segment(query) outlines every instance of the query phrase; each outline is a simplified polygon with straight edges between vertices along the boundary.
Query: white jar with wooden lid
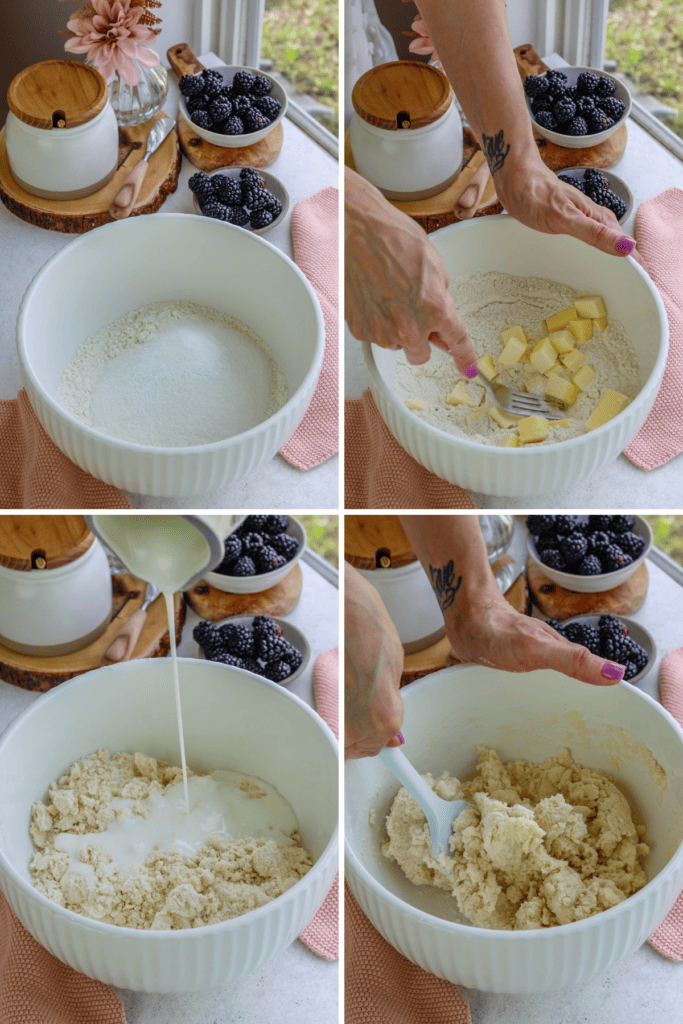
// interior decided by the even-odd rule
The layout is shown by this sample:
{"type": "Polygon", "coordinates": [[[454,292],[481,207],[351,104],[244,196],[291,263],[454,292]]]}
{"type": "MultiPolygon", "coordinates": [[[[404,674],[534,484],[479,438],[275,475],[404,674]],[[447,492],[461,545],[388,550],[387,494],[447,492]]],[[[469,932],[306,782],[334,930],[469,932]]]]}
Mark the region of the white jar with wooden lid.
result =
{"type": "Polygon", "coordinates": [[[460,171],[463,154],[463,130],[452,87],[443,72],[428,64],[416,61],[395,61],[372,68],[358,80],[352,92],[353,111],[350,128],[350,142],[356,170],[391,200],[410,201],[424,199],[441,192],[453,182],[460,171]]]}
{"type": "Polygon", "coordinates": [[[112,582],[107,557],[102,545],[88,528],[82,516],[48,515],[2,515],[0,519],[0,644],[23,654],[42,657],[58,656],[82,649],[103,633],[110,621],[112,610],[112,582]]]}
{"type": "Polygon", "coordinates": [[[115,173],[118,161],[118,127],[104,78],[95,68],[76,60],[51,60],[32,65],[18,74],[11,83],[7,95],[9,110],[6,123],[5,137],[10,170],[17,184],[31,194],[58,201],[67,201],[84,197],[102,189],[115,173]]]}

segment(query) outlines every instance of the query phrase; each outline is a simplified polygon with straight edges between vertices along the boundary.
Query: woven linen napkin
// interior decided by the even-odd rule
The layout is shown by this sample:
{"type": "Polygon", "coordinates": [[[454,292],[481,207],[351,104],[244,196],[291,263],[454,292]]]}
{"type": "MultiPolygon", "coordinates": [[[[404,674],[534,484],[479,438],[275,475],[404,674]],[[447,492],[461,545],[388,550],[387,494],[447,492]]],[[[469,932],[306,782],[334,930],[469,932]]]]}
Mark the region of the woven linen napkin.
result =
{"type": "Polygon", "coordinates": [[[87,509],[100,508],[132,508],[120,490],[93,477],[70,461],[51,440],[39,422],[30,404],[26,391],[22,389],[16,399],[0,401],[0,507],[7,509],[59,508],[87,509]]]}
{"type": "Polygon", "coordinates": [[[345,400],[345,508],[424,508],[475,509],[474,504],[466,491],[439,478],[417,463],[399,444],[383,422],[368,388],[359,399],[345,400]]]}
{"type": "Polygon", "coordinates": [[[339,450],[339,193],[337,188],[328,187],[298,203],[292,212],[292,232],[295,261],[315,290],[322,309],[325,326],[325,348],[321,371],[312,399],[301,423],[279,453],[292,465],[303,470],[311,469],[325,461],[339,450]]]}
{"type": "Polygon", "coordinates": [[[636,238],[644,266],[659,291],[667,313],[670,333],[668,357],[661,386],[649,415],[640,431],[625,450],[626,456],[638,467],[647,470],[661,466],[683,451],[683,249],[680,244],[683,231],[683,189],[673,187],[641,204],[636,214],[636,238]]]}
{"type": "Polygon", "coordinates": [[[126,1019],[122,1003],[107,985],[87,977],[62,963],[39,944],[21,924],[0,891],[0,1024],[125,1024],[126,1019]]]}
{"type": "MultiPolygon", "coordinates": [[[[316,954],[327,960],[336,960],[339,956],[339,876],[337,875],[330,890],[316,915],[300,936],[301,941],[316,954]]],[[[336,647],[318,656],[314,668],[314,692],[318,712],[339,739],[339,648],[336,647]]]]}
{"type": "MultiPolygon", "coordinates": [[[[660,691],[662,704],[683,728],[683,646],[669,653],[663,658],[660,669],[660,691]]],[[[648,941],[659,952],[666,957],[677,962],[683,961],[683,893],[682,891],[670,912],[648,941]]]]}

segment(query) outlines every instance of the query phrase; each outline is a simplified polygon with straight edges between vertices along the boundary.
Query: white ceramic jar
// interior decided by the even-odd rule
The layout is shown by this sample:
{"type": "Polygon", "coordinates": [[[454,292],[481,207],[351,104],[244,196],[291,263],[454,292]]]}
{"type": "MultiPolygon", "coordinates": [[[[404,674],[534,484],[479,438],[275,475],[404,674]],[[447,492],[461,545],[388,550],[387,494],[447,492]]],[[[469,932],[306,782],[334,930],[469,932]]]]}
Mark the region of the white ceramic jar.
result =
{"type": "Polygon", "coordinates": [[[26,191],[37,196],[60,201],[82,198],[102,189],[115,173],[118,162],[118,127],[105,81],[95,69],[79,61],[58,60],[42,62],[25,69],[13,80],[8,91],[8,112],[5,135],[10,170],[16,182],[26,191]]]}
{"type": "Polygon", "coordinates": [[[441,639],[445,634],[445,626],[442,614],[428,578],[420,562],[415,560],[405,565],[371,570],[357,569],[360,573],[378,592],[392,621],[396,627],[400,639],[407,654],[422,650],[441,639]]]}

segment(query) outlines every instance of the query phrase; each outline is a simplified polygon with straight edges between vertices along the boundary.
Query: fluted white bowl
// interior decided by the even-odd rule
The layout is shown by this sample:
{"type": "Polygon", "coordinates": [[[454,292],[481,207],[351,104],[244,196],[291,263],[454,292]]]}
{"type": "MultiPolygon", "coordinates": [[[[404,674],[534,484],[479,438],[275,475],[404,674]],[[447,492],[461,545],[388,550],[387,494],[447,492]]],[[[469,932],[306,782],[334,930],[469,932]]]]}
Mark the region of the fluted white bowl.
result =
{"type": "Polygon", "coordinates": [[[230,983],[261,966],[284,949],[301,933],[320,907],[337,871],[338,748],[332,732],[311,708],[281,686],[217,663],[194,659],[179,660],[181,696],[188,766],[197,770],[234,769],[266,779],[293,805],[304,844],[315,866],[281,897],[239,918],[199,928],[164,932],[123,928],[82,917],[47,899],[31,886],[29,864],[33,849],[28,831],[32,802],[45,797],[49,785],[77,758],[101,747],[114,751],[143,752],[179,765],[179,748],[170,660],[149,659],[123,663],[84,674],[60,685],[29,706],[6,730],[0,741],[0,887],[23,926],[58,959],[86,975],[126,988],[151,992],[185,992],[230,983]]]}
{"type": "Polygon", "coordinates": [[[466,488],[489,495],[533,497],[566,490],[596,472],[622,452],[642,426],[653,404],[663,376],[668,349],[668,322],[663,303],[652,281],[632,257],[611,257],[571,237],[538,233],[504,213],[450,225],[429,236],[444,259],[451,279],[489,271],[544,278],[564,283],[586,294],[602,294],[610,316],[625,326],[639,361],[642,386],[638,395],[623,411],[605,425],[581,436],[547,446],[529,445],[516,449],[485,445],[450,434],[421,420],[390,390],[396,366],[396,352],[363,343],[364,358],[371,391],[383,419],[394,436],[416,461],[438,476],[466,488]]]}
{"type": "Polygon", "coordinates": [[[270,242],[231,225],[194,215],[160,213],[152,217],[134,217],[109,224],[80,236],[56,253],[40,270],[24,294],[17,322],[17,345],[23,380],[37,417],[56,445],[76,464],[99,479],[129,491],[155,496],[183,497],[212,491],[243,478],[273,457],[298,426],[310,402],[319,375],[324,349],[324,322],[314,290],[297,266],[270,242]],[[279,411],[258,425],[231,438],[205,445],[171,448],[146,446],[113,438],[81,422],[59,404],[55,396],[63,370],[82,341],[127,312],[153,302],[182,300],[208,306],[244,322],[270,346],[273,356],[287,380],[289,399],[279,411]]]}
{"type": "Polygon", "coordinates": [[[347,761],[345,791],[345,875],[363,911],[388,942],[412,962],[439,977],[464,986],[504,993],[535,993],[581,983],[610,968],[641,945],[667,915],[683,885],[683,730],[659,704],[636,688],[623,683],[607,687],[587,685],[546,669],[522,675],[470,665],[445,669],[404,687],[405,717],[401,730],[406,739],[405,753],[419,771],[438,775],[446,770],[466,780],[475,774],[478,744],[494,747],[505,761],[519,758],[538,763],[566,746],[577,763],[609,772],[629,798],[637,822],[645,824],[650,852],[646,860],[647,886],[620,904],[586,920],[551,928],[514,932],[483,929],[466,922],[448,892],[410,883],[398,867],[380,853],[385,818],[399,785],[377,757],[347,761]]]}

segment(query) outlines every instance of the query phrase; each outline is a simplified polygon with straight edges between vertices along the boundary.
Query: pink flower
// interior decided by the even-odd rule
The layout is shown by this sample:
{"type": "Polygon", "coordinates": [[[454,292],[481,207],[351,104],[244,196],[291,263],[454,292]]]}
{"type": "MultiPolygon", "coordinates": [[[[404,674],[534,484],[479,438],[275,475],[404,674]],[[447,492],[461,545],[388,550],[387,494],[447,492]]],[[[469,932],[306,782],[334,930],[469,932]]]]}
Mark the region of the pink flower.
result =
{"type": "Polygon", "coordinates": [[[160,61],[158,54],[144,45],[155,41],[156,37],[154,31],[139,23],[145,8],[138,6],[131,7],[131,0],[91,0],[68,20],[67,27],[74,35],[65,43],[65,49],[70,52],[87,54],[87,58],[108,83],[116,71],[126,84],[135,85],[140,81],[140,72],[133,61],[137,61],[145,67],[155,67],[160,61]]]}
{"type": "Polygon", "coordinates": [[[431,54],[434,62],[443,70],[442,65],[428,31],[426,24],[422,18],[418,18],[411,25],[412,30],[417,33],[418,37],[412,40],[409,45],[409,51],[413,53],[422,54],[431,54]]]}

